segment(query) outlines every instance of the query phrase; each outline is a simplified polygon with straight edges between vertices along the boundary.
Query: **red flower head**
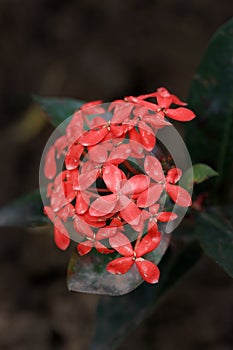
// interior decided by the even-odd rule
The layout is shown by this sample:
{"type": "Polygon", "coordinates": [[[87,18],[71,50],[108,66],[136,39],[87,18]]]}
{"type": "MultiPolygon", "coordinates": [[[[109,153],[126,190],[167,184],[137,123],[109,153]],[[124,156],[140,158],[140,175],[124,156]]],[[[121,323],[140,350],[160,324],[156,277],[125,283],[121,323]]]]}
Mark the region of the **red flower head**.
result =
{"type": "Polygon", "coordinates": [[[164,169],[159,156],[155,157],[154,153],[158,147],[156,137],[158,130],[171,125],[164,117],[187,122],[195,117],[192,111],[184,107],[186,104],[170,93],[164,88],[159,88],[156,92],[138,97],[128,97],[123,100],[117,100],[107,106],[98,101],[87,103],[75,112],[64,133],[50,147],[45,157],[44,174],[48,181],[46,205],[44,209],[45,213],[54,224],[54,237],[56,245],[63,250],[67,249],[71,239],[78,241],[77,250],[81,256],[90,253],[92,249],[96,249],[99,254],[109,254],[116,252],[123,256],[113,260],[107,265],[107,271],[114,274],[124,274],[135,264],[142,278],[149,283],[156,283],[159,278],[159,271],[157,265],[143,257],[157,248],[161,240],[161,234],[159,230],[159,223],[174,220],[178,217],[173,212],[159,211],[168,196],[179,206],[186,207],[191,206],[191,198],[188,192],[176,183],[181,179],[182,171],[174,166],[169,169],[164,169]],[[145,100],[148,98],[156,98],[156,104],[145,100]],[[62,161],[63,165],[60,171],[57,160],[62,161]],[[181,106],[174,109],[172,105],[181,106]]]}

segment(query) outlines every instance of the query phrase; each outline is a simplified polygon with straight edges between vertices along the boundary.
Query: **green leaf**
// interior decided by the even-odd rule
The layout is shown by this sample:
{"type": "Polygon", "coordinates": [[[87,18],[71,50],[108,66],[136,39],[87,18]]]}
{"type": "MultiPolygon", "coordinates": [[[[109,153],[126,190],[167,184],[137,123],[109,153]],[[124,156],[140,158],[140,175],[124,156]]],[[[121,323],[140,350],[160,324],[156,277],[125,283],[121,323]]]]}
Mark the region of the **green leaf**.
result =
{"type": "Polygon", "coordinates": [[[195,184],[199,184],[205,181],[211,177],[218,176],[218,173],[209,166],[205,164],[199,163],[194,165],[193,166],[193,167],[185,172],[182,179],[182,183],[185,184],[185,188],[188,189],[192,187],[193,183],[195,184]]]}
{"type": "Polygon", "coordinates": [[[200,214],[196,230],[196,234],[205,253],[217,263],[233,278],[233,205],[218,207],[212,207],[207,211],[200,214]]]}
{"type": "Polygon", "coordinates": [[[116,298],[104,296],[100,298],[96,314],[95,330],[91,345],[90,350],[112,350],[116,349],[124,338],[146,318],[149,314],[153,312],[158,302],[167,290],[198,261],[201,255],[201,249],[197,242],[193,241],[184,245],[181,249],[173,243],[167,252],[159,265],[161,273],[160,283],[153,285],[144,283],[130,294],[116,298]]]}
{"type": "Polygon", "coordinates": [[[67,98],[47,98],[36,96],[34,94],[33,98],[35,101],[39,103],[42,108],[46,113],[50,122],[56,127],[57,127],[69,117],[85,103],[83,101],[67,98]]]}
{"type": "Polygon", "coordinates": [[[189,100],[189,107],[195,111],[198,117],[191,122],[187,124],[186,142],[191,155],[193,162],[199,161],[211,164],[217,171],[220,175],[216,182],[223,184],[231,175],[231,167],[229,166],[232,162],[233,152],[233,54],[233,20],[230,20],[216,32],[212,39],[196,72],[191,88],[189,100]]]}
{"type": "MultiPolygon", "coordinates": [[[[72,291],[117,296],[127,294],[139,286],[143,281],[137,270],[135,264],[125,275],[115,275],[106,271],[106,265],[112,260],[121,256],[115,253],[109,255],[99,254],[94,249],[88,254],[81,257],[75,252],[72,256],[68,267],[67,280],[68,289],[72,291]]],[[[158,264],[165,252],[170,241],[170,235],[164,234],[160,244],[154,253],[150,256],[150,260],[157,264],[158,264]]]]}
{"type": "Polygon", "coordinates": [[[37,190],[32,193],[22,197],[11,203],[1,208],[0,209],[0,227],[23,227],[45,225],[48,221],[47,217],[43,213],[43,206],[39,190],[37,190]]]}

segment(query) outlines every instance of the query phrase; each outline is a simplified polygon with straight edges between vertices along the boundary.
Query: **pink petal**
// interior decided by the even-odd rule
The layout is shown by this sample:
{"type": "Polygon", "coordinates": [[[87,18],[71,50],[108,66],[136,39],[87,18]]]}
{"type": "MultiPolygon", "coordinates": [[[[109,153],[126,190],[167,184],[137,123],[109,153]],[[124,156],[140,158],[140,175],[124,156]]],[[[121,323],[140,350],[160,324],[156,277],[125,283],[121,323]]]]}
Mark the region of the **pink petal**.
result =
{"type": "Polygon", "coordinates": [[[113,236],[117,233],[118,229],[118,227],[114,227],[109,226],[101,228],[100,228],[97,233],[96,236],[96,240],[100,240],[112,237],[113,236]]]}
{"type": "Polygon", "coordinates": [[[140,194],[137,200],[137,203],[138,207],[149,207],[155,203],[160,197],[163,191],[163,186],[160,184],[156,184],[149,187],[149,188],[140,194]]]}
{"type": "Polygon", "coordinates": [[[72,187],[77,190],[84,190],[91,186],[96,180],[98,176],[99,172],[99,169],[93,169],[93,170],[88,172],[84,172],[80,175],[78,179],[78,183],[72,187]]]}
{"type": "Polygon", "coordinates": [[[113,150],[110,154],[108,159],[108,163],[110,162],[116,164],[118,164],[122,162],[127,159],[130,155],[131,151],[129,144],[122,144],[117,147],[113,149],[113,150]]]}
{"type": "Polygon", "coordinates": [[[93,241],[84,241],[86,242],[82,242],[77,245],[77,250],[79,254],[80,255],[82,256],[87,254],[92,250],[93,246],[93,241]]]}
{"type": "Polygon", "coordinates": [[[156,157],[152,156],[147,156],[144,163],[144,167],[145,171],[151,178],[157,182],[160,182],[165,180],[165,178],[161,163],[159,161],[156,157]]]}
{"type": "Polygon", "coordinates": [[[80,235],[90,237],[88,238],[93,238],[94,236],[93,232],[89,225],[83,220],[78,216],[75,216],[74,221],[74,227],[75,229],[80,235]]]}
{"type": "Polygon", "coordinates": [[[123,209],[120,210],[120,215],[123,219],[124,220],[131,225],[136,225],[139,223],[140,219],[141,211],[137,206],[136,204],[131,201],[130,200],[126,206],[125,207],[124,201],[121,197],[121,200],[120,200],[124,205],[123,209]]]}
{"type": "Polygon", "coordinates": [[[109,238],[109,242],[112,247],[113,248],[119,253],[124,256],[128,257],[133,256],[133,250],[132,245],[127,237],[123,234],[119,232],[115,235],[109,238]]]}
{"type": "Polygon", "coordinates": [[[124,274],[129,271],[132,266],[133,266],[134,262],[132,259],[132,257],[122,257],[114,260],[109,263],[108,264],[106,268],[108,272],[119,275],[124,274]]]}
{"type": "Polygon", "coordinates": [[[160,114],[159,113],[155,114],[148,114],[142,118],[145,123],[148,123],[153,127],[156,129],[158,129],[163,128],[163,127],[172,125],[172,124],[165,120],[164,117],[164,113],[160,114]]]}
{"type": "Polygon", "coordinates": [[[151,252],[155,249],[157,248],[160,243],[161,239],[161,235],[159,231],[153,232],[152,234],[151,230],[149,233],[144,236],[139,244],[136,248],[135,250],[137,257],[140,257],[151,252]]]}
{"type": "Polygon", "coordinates": [[[97,144],[105,137],[108,132],[107,128],[101,128],[97,130],[92,129],[82,134],[79,139],[79,143],[83,145],[84,146],[92,146],[97,144]]]}
{"type": "Polygon", "coordinates": [[[76,198],[75,210],[77,214],[84,214],[88,209],[90,201],[88,196],[84,193],[78,192],[76,198]]]}
{"type": "Polygon", "coordinates": [[[172,212],[162,212],[157,215],[157,220],[163,222],[168,222],[176,219],[177,218],[177,214],[172,212]]]}
{"type": "Polygon", "coordinates": [[[78,144],[73,144],[68,151],[65,158],[65,164],[67,169],[70,170],[76,169],[78,167],[80,160],[80,158],[82,154],[84,148],[82,145],[78,144]]]}
{"type": "Polygon", "coordinates": [[[196,116],[192,111],[186,108],[180,107],[179,108],[173,109],[168,109],[166,110],[166,114],[168,117],[178,121],[189,121],[195,118],[196,116]]]}
{"type": "Polygon", "coordinates": [[[112,195],[101,196],[94,201],[91,205],[89,211],[90,215],[95,216],[103,216],[112,212],[113,212],[114,209],[117,203],[117,196],[114,194],[110,194],[112,195]]]}
{"type": "Polygon", "coordinates": [[[62,208],[57,212],[57,216],[63,221],[66,222],[68,218],[68,217],[72,217],[73,216],[75,211],[73,205],[69,204],[68,204],[62,208]]]}
{"type": "Polygon", "coordinates": [[[122,171],[114,165],[112,164],[105,166],[103,170],[103,179],[107,187],[110,191],[114,193],[118,192],[121,186],[122,175],[122,171]]]}
{"type": "Polygon", "coordinates": [[[114,111],[112,119],[112,123],[121,123],[129,118],[131,112],[134,106],[134,105],[130,103],[126,103],[126,102],[122,100],[118,101],[114,101],[113,103],[111,103],[109,110],[112,110],[114,107],[114,111]]]}
{"type": "Polygon", "coordinates": [[[75,112],[70,123],[69,124],[66,129],[66,135],[70,142],[73,142],[77,140],[79,136],[83,133],[83,126],[84,126],[82,113],[79,109],[79,111],[75,112]]]}
{"type": "Polygon", "coordinates": [[[52,146],[47,153],[45,157],[45,161],[44,172],[45,177],[49,179],[53,179],[56,174],[57,169],[55,157],[55,148],[52,146]]]}
{"type": "Polygon", "coordinates": [[[153,130],[145,123],[143,122],[139,122],[138,125],[140,135],[141,139],[141,142],[146,150],[148,151],[152,151],[154,147],[156,142],[156,138],[155,138],[153,130]]]}
{"type": "Polygon", "coordinates": [[[113,249],[109,249],[106,247],[101,243],[97,241],[94,243],[95,247],[99,253],[104,254],[109,254],[114,252],[114,250],[113,249]]]}
{"type": "Polygon", "coordinates": [[[174,202],[180,206],[185,207],[187,207],[191,205],[192,203],[191,197],[189,193],[183,188],[179,186],[175,185],[172,185],[167,183],[166,186],[166,190],[169,195],[174,202]]]}
{"type": "Polygon", "coordinates": [[[106,162],[108,155],[106,147],[103,145],[97,145],[93,147],[92,147],[88,154],[89,159],[93,161],[98,163],[102,163],[106,162]]]}
{"type": "Polygon", "coordinates": [[[149,177],[145,175],[139,174],[140,175],[135,175],[128,180],[126,181],[121,190],[121,194],[122,193],[125,195],[133,194],[137,194],[142,192],[149,188],[150,181],[149,177]]]}
{"type": "Polygon", "coordinates": [[[156,204],[152,205],[149,209],[150,213],[153,215],[157,214],[158,211],[160,206],[159,204],[156,204]]]}
{"type": "Polygon", "coordinates": [[[157,266],[153,263],[147,260],[141,259],[143,258],[139,258],[135,261],[139,272],[143,279],[147,282],[153,284],[158,282],[160,274],[160,272],[157,266]]]}
{"type": "Polygon", "coordinates": [[[66,250],[69,247],[70,243],[70,237],[67,235],[62,234],[56,226],[54,226],[54,239],[56,246],[62,250],[66,250]]]}
{"type": "Polygon", "coordinates": [[[169,170],[166,177],[166,181],[172,184],[176,184],[174,183],[178,182],[182,175],[182,170],[178,168],[173,168],[169,170]]]}
{"type": "Polygon", "coordinates": [[[68,144],[67,138],[66,136],[62,136],[60,137],[55,141],[54,146],[57,152],[57,156],[60,157],[60,156],[65,148],[66,148],[68,144]]]}

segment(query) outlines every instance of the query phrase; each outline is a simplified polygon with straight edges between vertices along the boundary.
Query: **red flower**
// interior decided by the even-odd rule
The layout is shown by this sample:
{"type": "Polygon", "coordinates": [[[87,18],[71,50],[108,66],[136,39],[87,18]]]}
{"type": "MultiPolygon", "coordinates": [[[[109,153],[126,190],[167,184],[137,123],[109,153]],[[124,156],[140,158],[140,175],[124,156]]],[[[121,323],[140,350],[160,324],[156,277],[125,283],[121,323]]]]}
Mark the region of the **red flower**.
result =
{"type": "Polygon", "coordinates": [[[86,237],[86,240],[85,240],[77,245],[77,249],[78,253],[82,256],[87,254],[91,251],[94,246],[98,252],[104,254],[109,254],[114,252],[114,250],[113,249],[109,249],[105,246],[100,241],[104,239],[109,238],[114,235],[115,235],[118,229],[117,227],[113,227],[107,226],[109,227],[100,228],[95,234],[89,227],[88,229],[83,226],[83,223],[80,224],[80,220],[77,216],[74,222],[74,224],[78,232],[86,237]]]}
{"type": "Polygon", "coordinates": [[[107,266],[107,271],[114,274],[125,274],[135,263],[140,274],[145,281],[149,283],[154,283],[158,282],[160,273],[158,268],[155,264],[148,260],[142,258],[142,256],[154,250],[159,244],[161,239],[161,235],[157,230],[156,234],[152,234],[148,233],[142,239],[133,249],[132,245],[127,237],[123,234],[119,233],[109,239],[111,246],[119,253],[124,256],[111,261],[107,266]]]}
{"type": "MultiPolygon", "coordinates": [[[[150,178],[157,182],[158,184],[162,185],[170,197],[174,202],[180,206],[185,207],[191,206],[192,202],[190,194],[183,188],[181,186],[175,185],[178,182],[182,175],[182,171],[178,168],[174,168],[169,170],[166,177],[165,176],[161,165],[157,158],[151,156],[147,156],[144,163],[144,171],[148,174],[150,178]]],[[[149,193],[146,198],[151,204],[149,193]]],[[[157,187],[158,193],[161,189],[161,187],[157,187]]],[[[139,206],[140,204],[142,202],[139,202],[139,206]]],[[[144,205],[147,206],[149,205],[144,205]]]]}
{"type": "Polygon", "coordinates": [[[131,96],[124,98],[128,102],[135,103],[145,107],[150,111],[154,111],[158,115],[162,117],[166,116],[172,119],[180,121],[189,121],[195,118],[195,114],[189,109],[183,107],[179,107],[175,109],[169,108],[172,103],[179,105],[187,105],[183,102],[174,95],[170,94],[165,88],[159,88],[156,92],[149,94],[136,97],[131,96]],[[156,97],[157,99],[158,105],[151,102],[145,101],[145,98],[156,97]]]}
{"type": "Polygon", "coordinates": [[[91,204],[90,209],[90,214],[94,216],[102,216],[107,214],[111,212],[112,213],[120,212],[120,216],[128,223],[132,225],[137,225],[140,219],[141,212],[138,207],[129,197],[131,195],[138,195],[142,192],[149,187],[150,182],[148,177],[144,175],[136,175],[127,180],[122,179],[122,171],[114,165],[107,165],[103,170],[103,179],[107,188],[113,193],[105,196],[101,196],[91,204]]]}

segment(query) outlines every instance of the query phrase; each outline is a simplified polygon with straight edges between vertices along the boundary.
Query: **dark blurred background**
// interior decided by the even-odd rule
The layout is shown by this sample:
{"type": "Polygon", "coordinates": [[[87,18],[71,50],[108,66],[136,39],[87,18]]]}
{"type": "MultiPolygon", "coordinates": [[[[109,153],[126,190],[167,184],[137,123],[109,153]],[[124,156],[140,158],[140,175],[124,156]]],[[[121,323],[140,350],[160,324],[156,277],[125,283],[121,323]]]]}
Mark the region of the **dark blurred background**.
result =
{"type": "MultiPolygon", "coordinates": [[[[47,124],[42,112],[32,103],[31,94],[35,93],[44,96],[65,96],[76,97],[87,101],[100,98],[107,101],[127,95],[150,92],[163,85],[185,100],[195,70],[211,36],[215,30],[233,15],[233,4],[231,0],[214,1],[210,0],[165,0],[161,1],[143,0],[104,0],[100,1],[88,0],[0,0],[0,150],[1,164],[0,179],[1,187],[0,206],[22,194],[30,191],[38,186],[38,170],[41,153],[52,128],[47,124]]],[[[48,350],[53,349],[72,350],[87,349],[94,325],[94,314],[98,296],[70,293],[66,290],[65,275],[70,252],[63,253],[54,247],[52,236],[44,229],[8,229],[0,229],[0,350],[48,350]]],[[[207,258],[203,258],[196,266],[173,290],[154,313],[132,334],[125,341],[120,348],[171,350],[183,349],[228,350],[233,349],[233,285],[231,279],[207,258]]]]}

